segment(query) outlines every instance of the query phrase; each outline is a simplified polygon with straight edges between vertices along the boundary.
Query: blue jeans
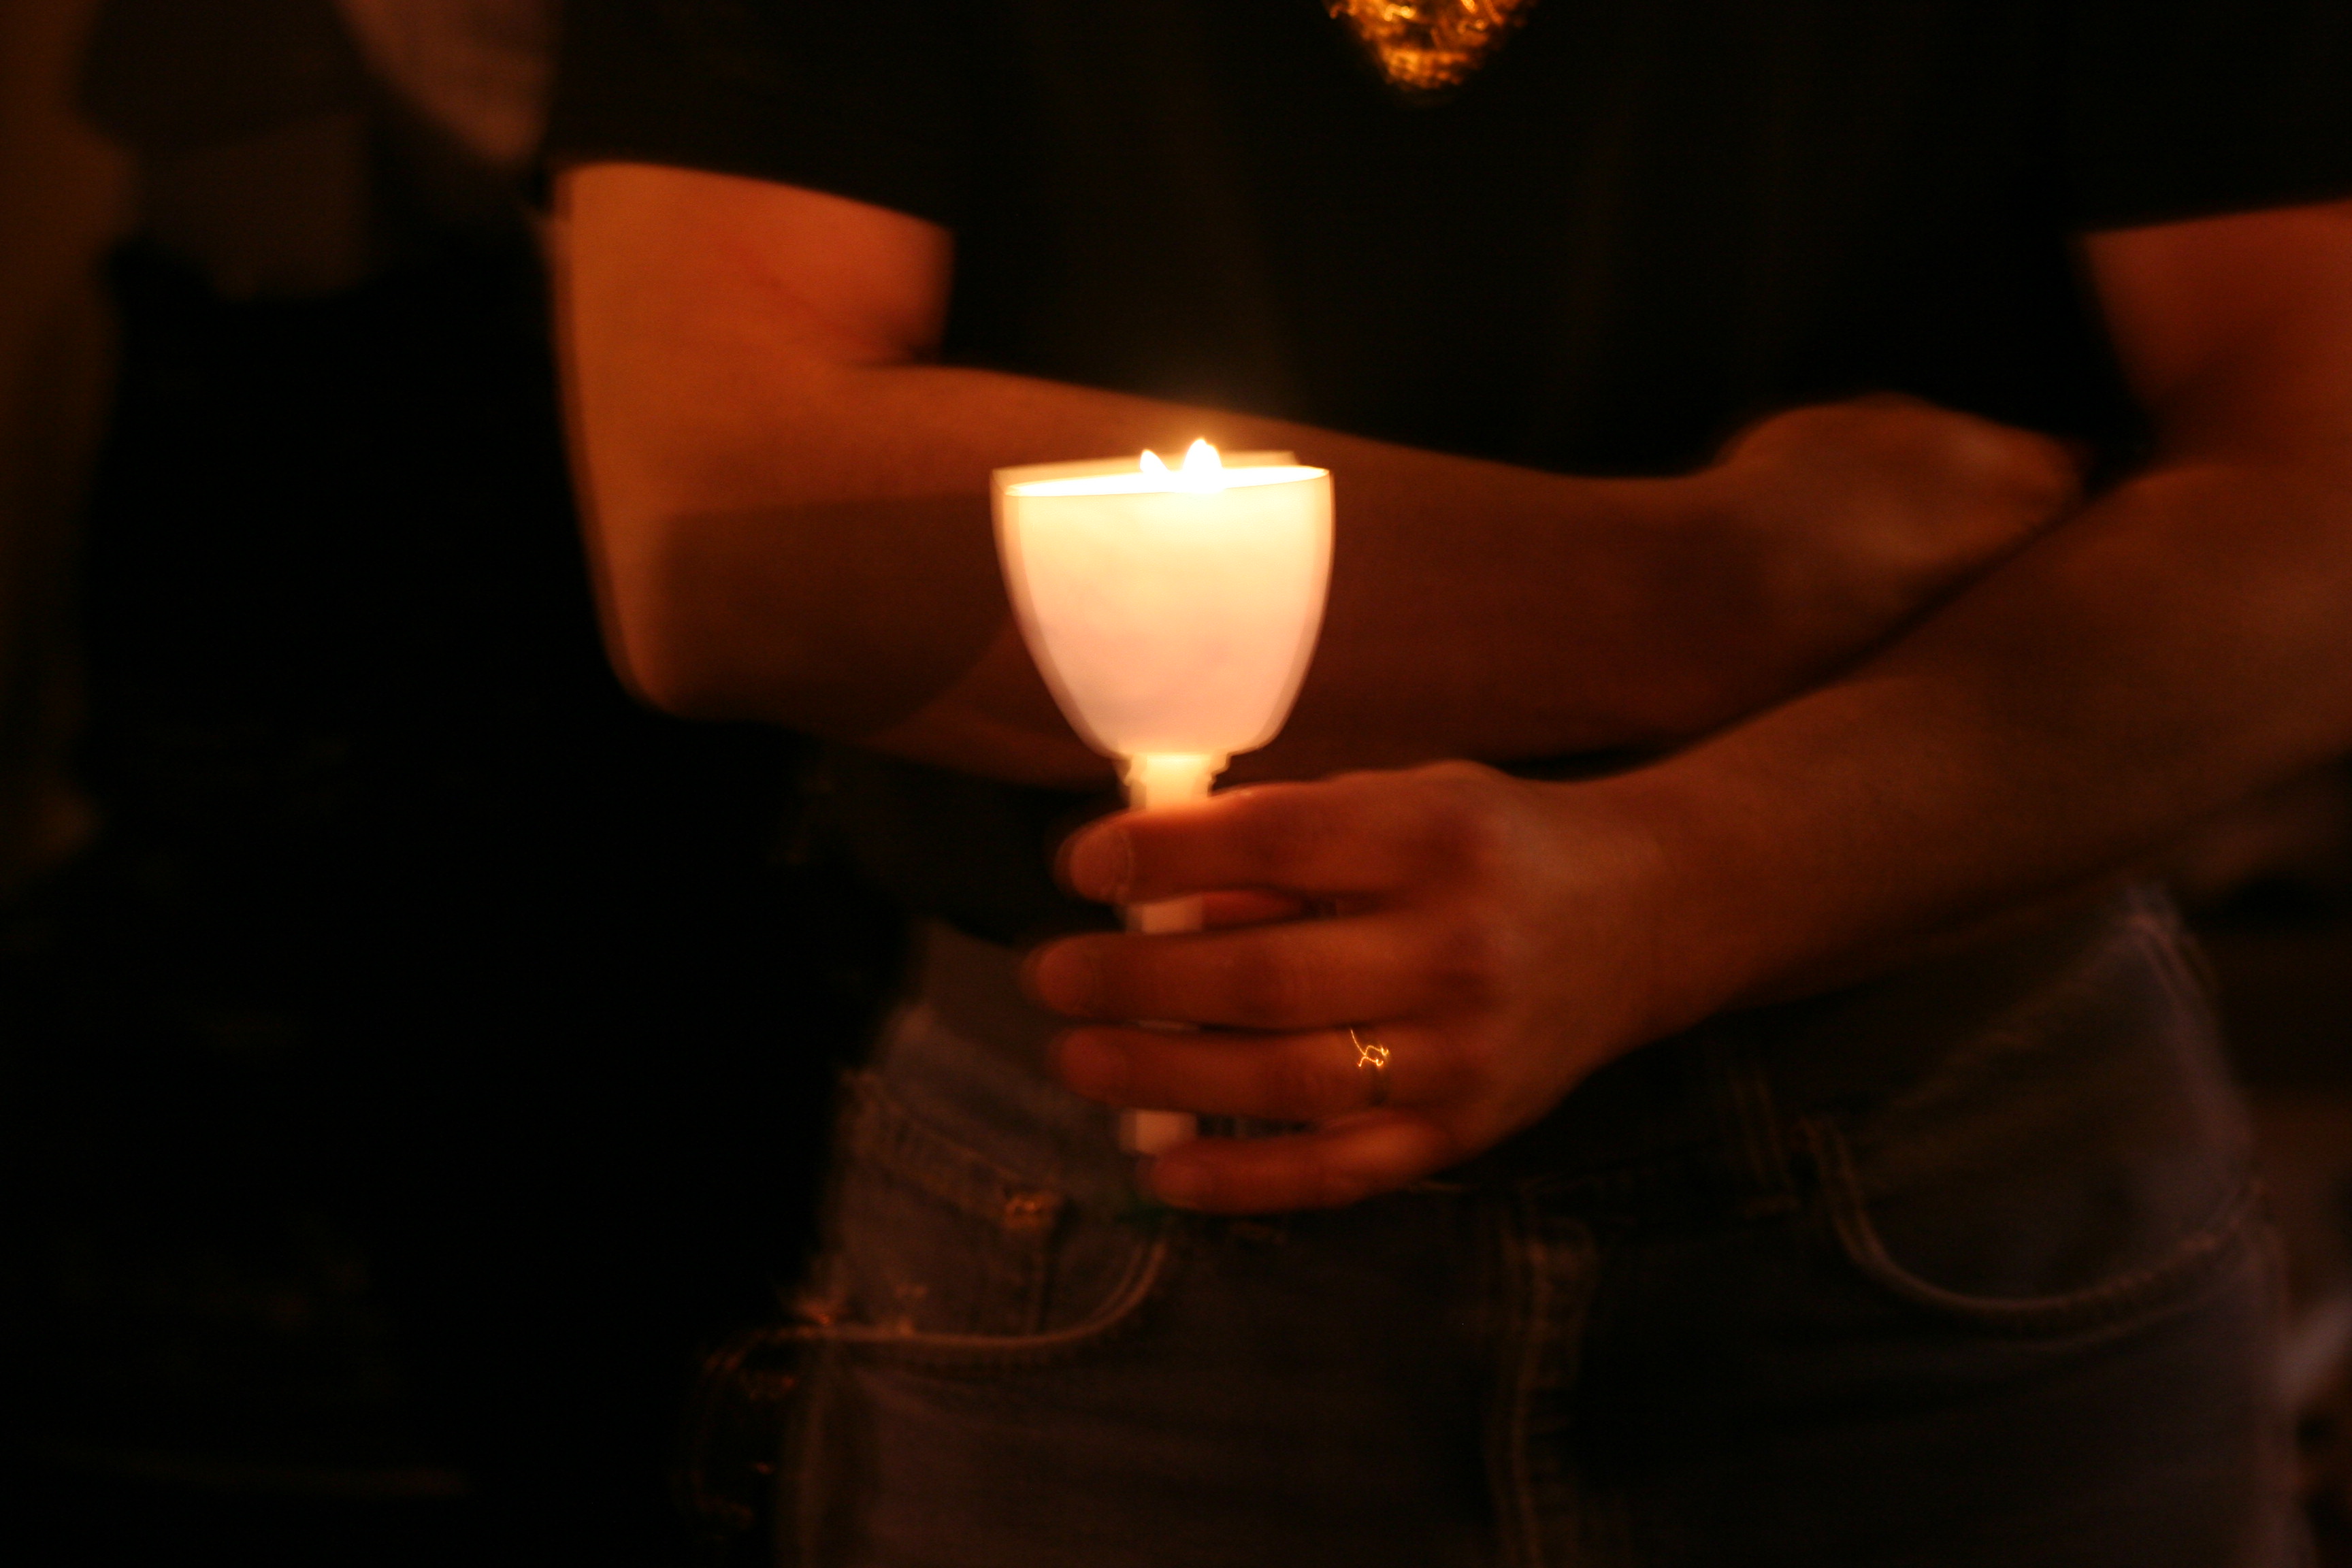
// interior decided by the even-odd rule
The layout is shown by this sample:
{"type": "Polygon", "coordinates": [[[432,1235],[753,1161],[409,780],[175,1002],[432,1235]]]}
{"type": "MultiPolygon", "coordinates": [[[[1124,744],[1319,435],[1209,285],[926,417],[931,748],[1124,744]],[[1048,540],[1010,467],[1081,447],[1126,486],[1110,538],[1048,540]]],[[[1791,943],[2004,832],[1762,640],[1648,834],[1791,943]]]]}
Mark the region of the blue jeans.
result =
{"type": "Polygon", "coordinates": [[[1999,1564],[2005,1568],[2265,1568],[2303,1560],[2286,1490],[2284,1420],[2272,1388],[2274,1269],[2250,1185],[2242,1120],[2167,910],[2138,898],[1898,978],[1813,1002],[1730,1016],[1612,1064],[1532,1131],[1460,1171],[1344,1211],[1232,1220],[1166,1214],[1136,1202],[1108,1113],[1060,1091],[1038,1065],[1055,1025],[1017,996],[1012,952],[940,928],[930,931],[918,993],[848,1088],[826,1250],[801,1306],[813,1363],[789,1441],[781,1524],[787,1562],[903,1568],[1566,1565],[1999,1564]]]}

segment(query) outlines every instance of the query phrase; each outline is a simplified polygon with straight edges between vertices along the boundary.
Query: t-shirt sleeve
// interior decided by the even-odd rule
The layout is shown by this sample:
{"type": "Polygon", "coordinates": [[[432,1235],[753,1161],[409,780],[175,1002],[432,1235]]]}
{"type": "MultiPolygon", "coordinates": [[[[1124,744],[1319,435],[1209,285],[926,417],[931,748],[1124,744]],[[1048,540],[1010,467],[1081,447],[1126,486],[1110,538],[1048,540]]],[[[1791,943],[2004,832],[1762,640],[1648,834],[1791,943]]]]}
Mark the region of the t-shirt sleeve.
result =
{"type": "Polygon", "coordinates": [[[2075,0],[2069,17],[2067,114],[2073,219],[2083,229],[2113,228],[2352,195],[2352,4],[2345,0],[2075,0]]]}
{"type": "Polygon", "coordinates": [[[964,211],[970,140],[955,18],[945,0],[571,0],[567,3],[547,155],[557,165],[611,160],[653,163],[758,177],[825,191],[954,226],[964,211]]]}

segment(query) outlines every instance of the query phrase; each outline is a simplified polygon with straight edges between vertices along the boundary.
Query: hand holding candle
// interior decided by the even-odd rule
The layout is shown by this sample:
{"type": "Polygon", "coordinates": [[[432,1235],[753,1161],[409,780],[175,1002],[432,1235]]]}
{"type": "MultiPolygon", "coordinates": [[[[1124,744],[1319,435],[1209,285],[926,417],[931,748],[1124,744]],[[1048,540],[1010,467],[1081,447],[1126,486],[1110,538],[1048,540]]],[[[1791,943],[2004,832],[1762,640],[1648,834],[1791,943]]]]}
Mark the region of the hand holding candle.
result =
{"type": "MultiPolygon", "coordinates": [[[[997,537],[1011,598],[1029,650],[1072,725],[1091,746],[1118,761],[1131,806],[1141,810],[1204,797],[1231,754],[1265,745],[1279,730],[1297,695],[1320,625],[1331,549],[1332,503],[1328,472],[1295,464],[1288,454],[1240,454],[1230,466],[1201,441],[1172,471],[1148,451],[1140,460],[1039,465],[995,473],[997,537]]],[[[1127,1112],[1121,1132],[1129,1148],[1150,1154],[1192,1136],[1192,1117],[1167,1112],[1127,1112]]],[[[1130,907],[1129,929],[1151,933],[1199,929],[1197,899],[1130,907]]]]}

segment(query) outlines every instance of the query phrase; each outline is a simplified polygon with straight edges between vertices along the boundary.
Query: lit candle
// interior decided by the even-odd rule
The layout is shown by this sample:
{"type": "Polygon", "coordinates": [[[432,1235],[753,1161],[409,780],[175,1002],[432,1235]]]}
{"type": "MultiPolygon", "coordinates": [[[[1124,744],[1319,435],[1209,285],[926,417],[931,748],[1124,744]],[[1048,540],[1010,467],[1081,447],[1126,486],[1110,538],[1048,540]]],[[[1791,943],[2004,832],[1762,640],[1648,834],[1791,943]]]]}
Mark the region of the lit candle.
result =
{"type": "MultiPolygon", "coordinates": [[[[1140,459],[1040,465],[996,471],[997,538],[1012,601],[1029,650],[1074,728],[1092,747],[1118,761],[1131,806],[1145,809],[1205,797],[1231,755],[1266,744],[1286,721],[1310,658],[1322,614],[1331,547],[1332,503],[1328,471],[1297,465],[1289,453],[1240,453],[1228,464],[1206,442],[1196,442],[1175,470],[1147,451],[1140,459]]],[[[1176,1112],[1126,1112],[1121,1137],[1135,1151],[1152,1154],[1194,1135],[1193,1118],[1176,1112]]],[[[1129,908],[1129,928],[1150,933],[1200,929],[1200,900],[1182,899],[1129,908]]]]}

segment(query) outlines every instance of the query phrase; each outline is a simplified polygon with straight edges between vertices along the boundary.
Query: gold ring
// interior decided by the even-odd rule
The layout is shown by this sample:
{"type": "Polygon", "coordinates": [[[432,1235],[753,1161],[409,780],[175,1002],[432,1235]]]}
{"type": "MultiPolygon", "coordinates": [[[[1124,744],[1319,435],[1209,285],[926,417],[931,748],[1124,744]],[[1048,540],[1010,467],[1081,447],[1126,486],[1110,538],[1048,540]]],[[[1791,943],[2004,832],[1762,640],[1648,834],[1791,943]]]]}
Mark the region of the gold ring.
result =
{"type": "Polygon", "coordinates": [[[1373,1109],[1385,1105],[1389,1100],[1391,1051],[1369,1026],[1349,1026],[1346,1027],[1347,1037],[1357,1052],[1356,1065],[1368,1082],[1369,1106],[1373,1109]]]}

